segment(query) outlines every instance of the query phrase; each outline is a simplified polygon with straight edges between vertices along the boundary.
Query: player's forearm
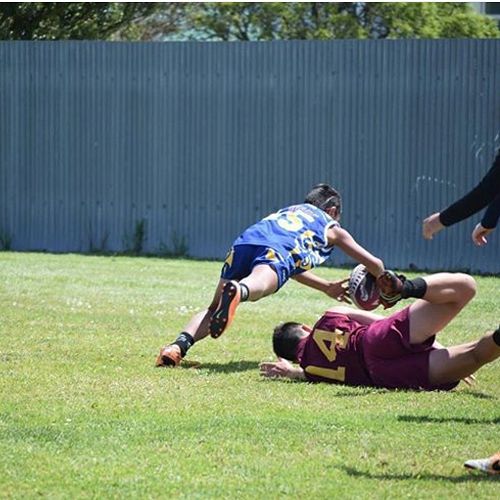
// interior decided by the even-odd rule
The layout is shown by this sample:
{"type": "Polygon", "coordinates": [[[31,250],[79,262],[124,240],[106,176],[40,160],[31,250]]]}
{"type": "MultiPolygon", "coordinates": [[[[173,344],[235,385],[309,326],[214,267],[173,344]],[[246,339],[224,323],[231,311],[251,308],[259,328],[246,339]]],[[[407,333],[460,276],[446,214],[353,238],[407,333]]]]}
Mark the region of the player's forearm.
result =
{"type": "Polygon", "coordinates": [[[355,241],[351,234],[344,229],[340,228],[333,228],[331,231],[331,235],[329,238],[329,243],[337,246],[347,255],[359,263],[364,265],[371,274],[376,277],[380,276],[385,270],[383,261],[369,252],[355,241]]]}
{"type": "Polygon", "coordinates": [[[440,213],[439,220],[445,226],[450,226],[467,218],[481,210],[492,202],[500,193],[500,153],[499,151],[492,166],[486,175],[476,187],[462,197],[440,213]]]}
{"type": "Polygon", "coordinates": [[[448,227],[468,218],[482,209],[487,206],[490,200],[483,195],[482,191],[478,186],[454,203],[440,213],[439,220],[444,226],[448,227]]]}
{"type": "Polygon", "coordinates": [[[373,276],[378,277],[384,272],[385,268],[382,260],[370,254],[369,253],[369,257],[363,261],[360,260],[360,263],[365,265],[366,268],[373,276]]]}
{"type": "Polygon", "coordinates": [[[294,280],[302,284],[310,287],[317,290],[325,292],[328,286],[329,282],[326,280],[316,275],[309,271],[304,272],[294,276],[293,277],[294,280]]]}
{"type": "Polygon", "coordinates": [[[366,250],[358,245],[356,247],[343,249],[348,255],[354,259],[359,263],[364,265],[370,274],[371,274],[375,277],[379,276],[383,273],[385,269],[383,261],[366,250]]]}
{"type": "Polygon", "coordinates": [[[375,321],[380,320],[385,318],[384,316],[368,311],[354,309],[350,308],[348,313],[345,314],[351,319],[361,324],[365,325],[369,325],[375,321]]]}
{"type": "Polygon", "coordinates": [[[500,193],[489,206],[485,213],[481,222],[481,225],[486,229],[493,229],[497,226],[500,215],[500,193]]]}

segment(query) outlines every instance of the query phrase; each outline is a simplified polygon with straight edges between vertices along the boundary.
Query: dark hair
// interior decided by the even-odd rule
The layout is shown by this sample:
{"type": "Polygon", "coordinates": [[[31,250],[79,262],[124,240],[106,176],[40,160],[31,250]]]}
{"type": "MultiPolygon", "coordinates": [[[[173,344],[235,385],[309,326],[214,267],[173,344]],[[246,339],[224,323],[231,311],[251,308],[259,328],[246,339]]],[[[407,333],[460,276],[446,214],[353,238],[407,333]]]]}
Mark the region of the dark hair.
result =
{"type": "Polygon", "coordinates": [[[282,323],[275,327],[273,334],[273,350],[278,357],[281,357],[293,362],[296,361],[296,353],[299,341],[304,337],[301,324],[294,322],[285,322],[287,323],[282,323]]]}
{"type": "Polygon", "coordinates": [[[329,208],[333,207],[337,207],[339,214],[341,211],[341,197],[339,192],[329,185],[324,183],[316,184],[307,195],[305,201],[305,202],[313,205],[325,211],[329,208]]]}

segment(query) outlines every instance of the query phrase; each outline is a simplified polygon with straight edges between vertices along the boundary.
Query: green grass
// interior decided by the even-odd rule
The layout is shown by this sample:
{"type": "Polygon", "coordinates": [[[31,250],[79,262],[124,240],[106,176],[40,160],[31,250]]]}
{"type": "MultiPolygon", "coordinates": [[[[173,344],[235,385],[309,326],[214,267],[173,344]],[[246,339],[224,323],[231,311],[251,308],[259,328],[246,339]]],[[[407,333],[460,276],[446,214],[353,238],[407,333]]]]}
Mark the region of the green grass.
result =
{"type": "MultiPolygon", "coordinates": [[[[270,333],[273,325],[287,318],[312,323],[332,302],[324,295],[291,282],[277,294],[254,304],[242,304],[232,328],[218,340],[206,339],[191,350],[188,359],[201,365],[173,370],[153,368],[159,347],[174,339],[193,313],[209,304],[219,273],[220,263],[146,258],[4,253],[0,257],[0,497],[107,498],[497,498],[499,480],[467,473],[462,466],[464,459],[488,455],[500,448],[499,362],[481,369],[475,388],[460,387],[451,393],[423,393],[265,380],[258,376],[258,362],[271,358],[270,333]]],[[[443,333],[440,340],[445,344],[475,339],[486,329],[498,324],[499,278],[478,276],[478,294],[469,307],[443,333]]],[[[317,273],[333,278],[344,277],[346,270],[320,269],[317,273]]]]}

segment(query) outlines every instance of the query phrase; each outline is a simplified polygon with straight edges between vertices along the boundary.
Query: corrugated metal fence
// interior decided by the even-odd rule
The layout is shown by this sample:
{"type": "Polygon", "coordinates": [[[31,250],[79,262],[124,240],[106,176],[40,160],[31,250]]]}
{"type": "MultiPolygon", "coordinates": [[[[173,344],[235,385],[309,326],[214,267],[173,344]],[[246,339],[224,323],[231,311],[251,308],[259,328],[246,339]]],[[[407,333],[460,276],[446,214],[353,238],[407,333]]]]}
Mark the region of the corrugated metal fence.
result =
{"type": "MultiPolygon", "coordinates": [[[[82,251],[96,250],[119,251],[138,245],[144,229],[144,252],[185,251],[195,257],[222,258],[234,238],[249,224],[281,206],[301,201],[313,183],[327,181],[343,192],[345,213],[342,222],[360,243],[384,259],[389,266],[402,268],[461,269],[500,273],[500,233],[494,234],[487,248],[478,249],[470,242],[470,233],[479,216],[443,232],[431,243],[420,237],[421,220],[426,215],[445,206],[474,186],[488,170],[500,141],[500,40],[404,40],[400,41],[364,41],[224,43],[0,42],[0,236],[15,250],[82,251]]],[[[340,251],[333,258],[334,265],[350,262],[340,251]]]]}

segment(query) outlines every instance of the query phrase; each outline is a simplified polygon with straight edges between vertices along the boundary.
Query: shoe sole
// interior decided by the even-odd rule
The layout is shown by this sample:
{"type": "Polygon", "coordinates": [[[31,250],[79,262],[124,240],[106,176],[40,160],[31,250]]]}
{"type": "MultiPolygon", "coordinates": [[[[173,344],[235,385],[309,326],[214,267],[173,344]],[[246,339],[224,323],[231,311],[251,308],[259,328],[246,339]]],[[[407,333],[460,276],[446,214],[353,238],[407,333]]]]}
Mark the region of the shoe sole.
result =
{"type": "Polygon", "coordinates": [[[224,287],[218,307],[211,318],[209,329],[210,334],[212,338],[218,338],[230,325],[234,317],[235,311],[240,301],[240,294],[239,287],[232,282],[228,282],[224,287]]]}
{"type": "Polygon", "coordinates": [[[399,278],[388,273],[386,273],[379,278],[377,285],[380,291],[386,295],[393,296],[400,295],[401,292],[396,289],[398,288],[403,288],[397,286],[397,282],[400,281],[399,278]]]}
{"type": "Polygon", "coordinates": [[[402,286],[398,286],[398,282],[401,280],[394,274],[389,272],[385,272],[377,281],[377,286],[379,290],[383,305],[385,309],[392,307],[403,298],[401,296],[401,291],[397,291],[398,287],[402,289],[402,286]]]}

